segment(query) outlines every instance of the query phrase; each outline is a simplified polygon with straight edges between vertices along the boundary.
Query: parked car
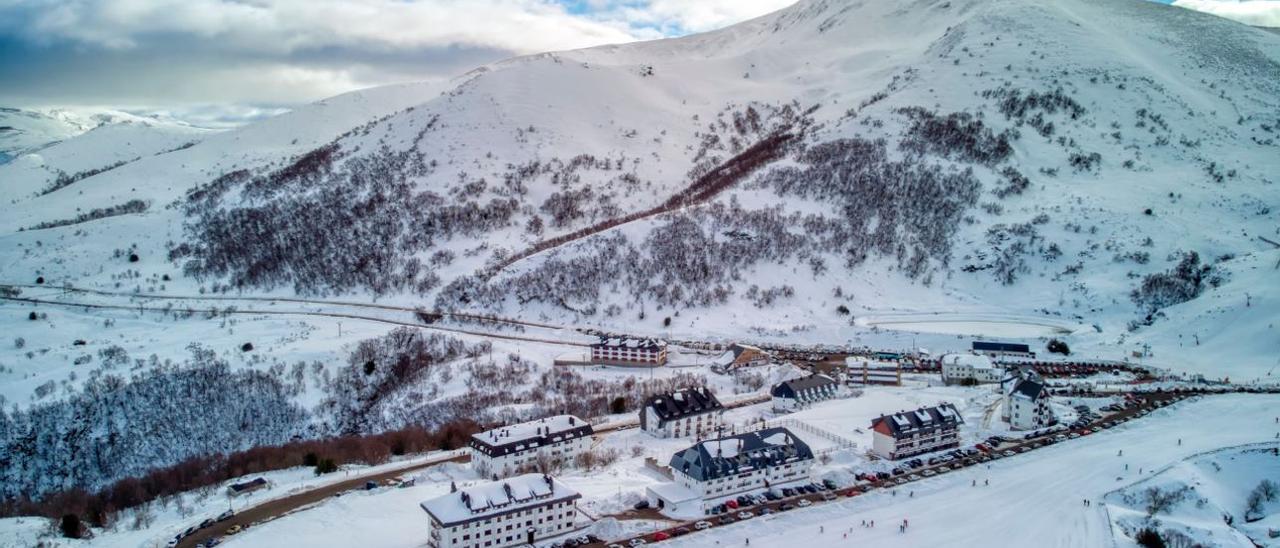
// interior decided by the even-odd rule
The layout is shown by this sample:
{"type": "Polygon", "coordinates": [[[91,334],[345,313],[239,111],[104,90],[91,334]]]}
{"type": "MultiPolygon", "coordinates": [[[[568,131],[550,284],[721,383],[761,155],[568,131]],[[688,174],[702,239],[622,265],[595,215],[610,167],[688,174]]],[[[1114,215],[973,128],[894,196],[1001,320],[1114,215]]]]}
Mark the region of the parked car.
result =
{"type": "Polygon", "coordinates": [[[784,497],[790,497],[795,495],[796,494],[795,490],[789,487],[787,487],[782,489],[782,490],[784,497]]]}
{"type": "Polygon", "coordinates": [[[700,531],[710,528],[713,525],[707,521],[699,521],[694,524],[694,529],[700,531]]]}
{"type": "Polygon", "coordinates": [[[807,507],[812,505],[812,502],[807,499],[803,498],[799,500],[797,504],[801,507],[807,507]]]}
{"type": "Polygon", "coordinates": [[[645,540],[639,538],[634,538],[629,541],[629,545],[634,548],[640,546],[648,544],[645,540]]]}
{"type": "Polygon", "coordinates": [[[653,541],[658,542],[668,540],[672,537],[669,533],[663,531],[659,531],[653,535],[653,541]]]}
{"type": "Polygon", "coordinates": [[[838,488],[838,484],[834,481],[830,479],[824,479],[822,483],[827,489],[834,490],[838,488]]]}
{"type": "Polygon", "coordinates": [[[216,520],[220,522],[230,518],[234,516],[234,511],[229,509],[218,516],[216,520]]]}
{"type": "Polygon", "coordinates": [[[756,515],[749,511],[742,511],[737,514],[737,518],[740,520],[745,520],[750,519],[756,515]]]}
{"type": "Polygon", "coordinates": [[[242,531],[243,527],[240,525],[234,525],[227,529],[224,533],[229,536],[234,535],[242,531]]]}
{"type": "Polygon", "coordinates": [[[649,508],[650,504],[648,500],[641,500],[633,505],[634,509],[639,510],[643,510],[649,508]]]}
{"type": "Polygon", "coordinates": [[[779,508],[780,511],[787,511],[791,510],[795,508],[795,506],[789,503],[783,503],[779,508]]]}
{"type": "Polygon", "coordinates": [[[833,500],[837,498],[836,495],[828,491],[829,492],[824,492],[821,496],[824,501],[829,501],[833,500]]]}
{"type": "Polygon", "coordinates": [[[680,536],[688,534],[692,532],[688,527],[681,527],[672,531],[672,536],[680,536]]]}
{"type": "Polygon", "coordinates": [[[730,524],[736,522],[733,517],[725,515],[718,518],[717,522],[721,525],[725,525],[730,524]]]}

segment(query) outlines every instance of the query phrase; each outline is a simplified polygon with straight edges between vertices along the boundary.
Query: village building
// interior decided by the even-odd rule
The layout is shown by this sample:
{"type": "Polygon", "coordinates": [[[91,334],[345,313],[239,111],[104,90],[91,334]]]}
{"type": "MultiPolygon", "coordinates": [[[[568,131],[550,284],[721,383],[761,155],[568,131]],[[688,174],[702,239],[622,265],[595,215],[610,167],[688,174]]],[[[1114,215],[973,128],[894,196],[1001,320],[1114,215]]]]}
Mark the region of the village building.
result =
{"type": "Polygon", "coordinates": [[[855,356],[846,357],[845,362],[844,381],[851,385],[885,385],[896,386],[901,385],[901,376],[902,370],[899,358],[889,358],[887,354],[881,353],[871,357],[855,356]]]}
{"type": "Polygon", "coordinates": [[[712,507],[723,501],[744,494],[809,481],[809,473],[814,463],[814,454],[805,442],[784,427],[775,427],[742,434],[702,441],[673,455],[669,463],[674,482],[649,488],[647,493],[651,504],[671,516],[693,516],[705,514],[712,507]]]}
{"type": "Polygon", "coordinates": [[[766,365],[771,362],[772,358],[770,354],[759,347],[742,344],[733,344],[713,362],[713,367],[720,371],[727,371],[744,367],[748,367],[766,365]]]}
{"type": "Polygon", "coordinates": [[[841,387],[836,380],[826,375],[816,374],[806,377],[785,381],[773,386],[770,392],[772,399],[772,407],[775,412],[791,412],[817,402],[834,398],[839,395],[841,387]]]}
{"type": "Polygon", "coordinates": [[[982,341],[973,341],[971,347],[973,352],[995,358],[1006,356],[1012,357],[1031,358],[1035,358],[1035,353],[1031,351],[1029,346],[1025,344],[982,341]]]}
{"type": "Polygon", "coordinates": [[[550,476],[539,474],[527,474],[498,481],[485,483],[461,489],[421,503],[420,507],[428,514],[430,523],[428,548],[500,548],[510,546],[531,544],[538,540],[572,531],[577,515],[576,501],[582,496],[550,476]]]}
{"type": "Polygon", "coordinates": [[[588,422],[571,415],[561,415],[493,429],[473,435],[469,443],[472,467],[483,477],[503,477],[535,468],[539,462],[572,464],[575,457],[590,447],[593,428],[588,422]]]}
{"type": "Polygon", "coordinates": [[[954,406],[948,402],[938,406],[886,415],[873,419],[871,425],[873,432],[873,453],[885,459],[894,460],[937,451],[959,447],[959,427],[964,421],[954,406]]]}
{"type": "Polygon", "coordinates": [[[1001,416],[1014,430],[1032,430],[1047,427],[1057,422],[1049,403],[1050,395],[1039,375],[1030,369],[1023,369],[1003,381],[1004,393],[1001,416]]]}
{"type": "Polygon", "coordinates": [[[667,341],[651,338],[635,338],[601,337],[597,342],[590,345],[590,356],[593,363],[606,365],[641,366],[657,366],[664,365],[667,360],[667,341]]]}
{"type": "Polygon", "coordinates": [[[1004,369],[996,365],[988,356],[973,354],[948,354],[941,357],[941,364],[942,378],[945,384],[952,385],[957,384],[966,385],[1000,383],[1004,378],[1004,369]]]}
{"type": "Polygon", "coordinates": [[[668,393],[651,396],[639,411],[641,430],[662,438],[695,436],[700,438],[711,434],[721,426],[724,407],[711,390],[705,387],[683,389],[668,393]]]}
{"type": "Polygon", "coordinates": [[[270,483],[264,478],[260,477],[253,480],[239,483],[235,483],[227,487],[226,493],[230,497],[234,497],[246,494],[268,487],[270,483]]]}

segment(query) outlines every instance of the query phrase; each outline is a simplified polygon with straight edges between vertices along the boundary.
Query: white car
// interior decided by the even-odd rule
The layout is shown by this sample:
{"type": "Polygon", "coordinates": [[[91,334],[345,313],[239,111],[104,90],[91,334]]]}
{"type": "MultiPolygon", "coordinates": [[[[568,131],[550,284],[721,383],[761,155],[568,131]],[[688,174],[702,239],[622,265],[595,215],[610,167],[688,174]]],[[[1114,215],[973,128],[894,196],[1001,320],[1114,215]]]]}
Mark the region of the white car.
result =
{"type": "Polygon", "coordinates": [[[740,520],[744,520],[751,519],[755,515],[748,511],[742,511],[737,514],[737,516],[740,520]]]}
{"type": "Polygon", "coordinates": [[[629,540],[629,544],[632,548],[644,545],[648,543],[644,540],[639,538],[629,540]]]}
{"type": "Polygon", "coordinates": [[[807,507],[812,505],[812,502],[807,499],[800,499],[797,504],[801,507],[807,507]]]}
{"type": "Polygon", "coordinates": [[[708,529],[708,528],[712,527],[712,523],[705,521],[699,521],[694,524],[694,529],[699,531],[708,529]]]}

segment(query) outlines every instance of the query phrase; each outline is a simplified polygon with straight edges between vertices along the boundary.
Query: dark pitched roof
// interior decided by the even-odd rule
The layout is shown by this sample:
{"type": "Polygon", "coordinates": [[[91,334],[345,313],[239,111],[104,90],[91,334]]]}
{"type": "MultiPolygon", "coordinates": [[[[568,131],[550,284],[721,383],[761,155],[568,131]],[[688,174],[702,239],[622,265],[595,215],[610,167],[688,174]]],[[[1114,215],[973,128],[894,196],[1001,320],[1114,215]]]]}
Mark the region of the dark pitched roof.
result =
{"type": "Polygon", "coordinates": [[[1024,378],[1016,381],[1012,389],[1011,394],[1020,394],[1034,401],[1045,395],[1043,383],[1029,378],[1024,378]]]}
{"type": "Polygon", "coordinates": [[[600,337],[598,341],[592,344],[591,347],[596,348],[626,348],[638,350],[653,351],[658,351],[665,348],[667,344],[665,340],[650,338],[629,338],[607,337],[600,337]]]}
{"type": "Polygon", "coordinates": [[[519,424],[496,428],[485,432],[474,434],[469,443],[471,447],[491,457],[496,457],[592,435],[593,431],[591,424],[571,415],[560,415],[519,424]]]}
{"type": "Polygon", "coordinates": [[[750,471],[793,462],[813,459],[814,455],[808,445],[786,428],[775,427],[748,433],[700,442],[673,455],[670,461],[670,467],[699,481],[716,479],[750,471]]]}
{"type": "Polygon", "coordinates": [[[1030,353],[1030,349],[1028,345],[1024,344],[977,341],[972,341],[972,349],[976,351],[991,351],[1000,352],[1023,353],[1030,353]]]}
{"type": "Polygon", "coordinates": [[[882,423],[887,427],[891,435],[896,438],[907,435],[942,427],[955,427],[964,422],[954,405],[949,403],[945,403],[938,406],[882,416],[872,420],[872,428],[882,423]]]}
{"type": "Polygon", "coordinates": [[[233,484],[229,487],[230,490],[237,493],[255,489],[265,486],[268,482],[263,478],[260,477],[253,480],[245,482],[233,484]]]}
{"type": "Polygon", "coordinates": [[[772,387],[771,391],[771,395],[775,397],[795,399],[797,395],[807,391],[816,389],[820,391],[825,390],[834,390],[838,383],[833,379],[825,375],[815,374],[806,377],[785,381],[772,387]]]}
{"type": "Polygon", "coordinates": [[[670,393],[651,396],[646,402],[641,412],[642,422],[646,414],[643,409],[652,408],[657,416],[661,424],[668,421],[722,410],[723,406],[709,389],[705,387],[683,389],[670,393]]]}

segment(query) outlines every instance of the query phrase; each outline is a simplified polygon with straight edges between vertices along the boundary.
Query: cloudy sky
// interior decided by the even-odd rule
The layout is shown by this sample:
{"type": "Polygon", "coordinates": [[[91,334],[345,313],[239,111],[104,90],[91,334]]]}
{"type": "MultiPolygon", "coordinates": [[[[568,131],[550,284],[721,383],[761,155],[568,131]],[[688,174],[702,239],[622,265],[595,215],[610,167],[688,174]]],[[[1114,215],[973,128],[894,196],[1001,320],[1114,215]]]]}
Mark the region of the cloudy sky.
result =
{"type": "MultiPolygon", "coordinates": [[[[91,106],[166,112],[206,125],[232,124],[354,89],[389,83],[447,78],[479,65],[514,55],[687,34],[721,27],[784,7],[795,0],[0,0],[0,105],[26,107],[91,106]]],[[[1280,0],[1162,0],[1260,25],[1280,26],[1280,0]]]]}

